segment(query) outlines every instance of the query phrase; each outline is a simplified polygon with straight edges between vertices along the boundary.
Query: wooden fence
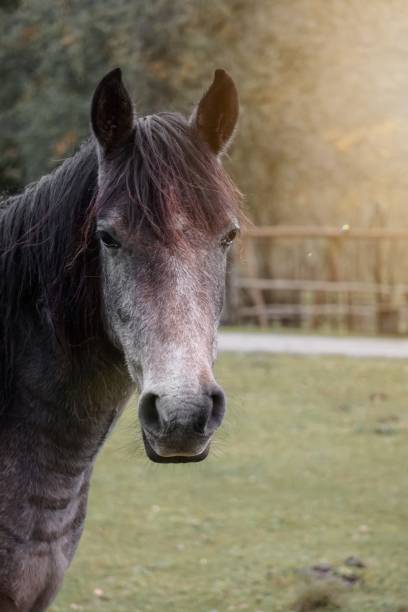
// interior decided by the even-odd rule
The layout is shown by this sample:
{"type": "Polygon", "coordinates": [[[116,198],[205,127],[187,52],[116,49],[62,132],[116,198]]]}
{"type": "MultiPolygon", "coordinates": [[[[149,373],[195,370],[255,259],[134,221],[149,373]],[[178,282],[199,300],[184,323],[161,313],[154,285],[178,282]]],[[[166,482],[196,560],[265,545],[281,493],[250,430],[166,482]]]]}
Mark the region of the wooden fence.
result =
{"type": "Polygon", "coordinates": [[[349,329],[385,333],[404,333],[408,331],[408,231],[388,228],[352,228],[344,224],[341,228],[331,227],[278,226],[270,227],[254,227],[246,230],[242,237],[241,244],[235,251],[228,279],[228,319],[232,322],[253,322],[265,327],[276,320],[283,325],[301,326],[313,329],[324,325],[345,327],[349,329]]]}

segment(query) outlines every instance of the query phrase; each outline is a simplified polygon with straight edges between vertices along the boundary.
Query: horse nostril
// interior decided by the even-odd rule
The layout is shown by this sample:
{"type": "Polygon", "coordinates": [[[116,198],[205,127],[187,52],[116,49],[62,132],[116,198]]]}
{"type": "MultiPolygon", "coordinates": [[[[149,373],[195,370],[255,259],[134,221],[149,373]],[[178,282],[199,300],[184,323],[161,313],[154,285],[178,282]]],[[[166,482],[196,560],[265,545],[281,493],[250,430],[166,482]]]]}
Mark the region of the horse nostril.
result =
{"type": "Polygon", "coordinates": [[[139,406],[139,416],[142,426],[147,430],[153,433],[159,433],[162,427],[160,416],[157,406],[158,395],[148,392],[140,397],[139,406]]]}
{"type": "Polygon", "coordinates": [[[169,436],[176,429],[179,436],[183,434],[189,435],[193,432],[210,437],[221,424],[225,411],[225,397],[223,392],[218,386],[211,386],[204,394],[196,398],[182,397],[160,396],[152,392],[143,393],[139,401],[139,418],[144,431],[151,434],[155,437],[169,436]],[[169,415],[173,416],[169,420],[169,415]]]}
{"type": "Polygon", "coordinates": [[[210,393],[210,398],[212,402],[212,405],[206,427],[206,432],[210,435],[221,425],[225,412],[225,407],[226,401],[224,392],[220,388],[216,388],[210,393]]]}

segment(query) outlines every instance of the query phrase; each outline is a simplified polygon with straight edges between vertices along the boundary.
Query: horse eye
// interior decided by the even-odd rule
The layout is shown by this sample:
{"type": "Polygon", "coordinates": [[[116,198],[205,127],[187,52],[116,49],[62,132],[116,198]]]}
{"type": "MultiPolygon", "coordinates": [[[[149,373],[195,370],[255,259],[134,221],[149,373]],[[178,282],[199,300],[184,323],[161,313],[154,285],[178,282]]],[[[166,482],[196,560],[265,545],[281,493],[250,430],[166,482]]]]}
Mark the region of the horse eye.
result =
{"type": "Polygon", "coordinates": [[[98,236],[102,243],[107,247],[111,249],[117,249],[121,246],[119,242],[112,237],[108,232],[104,231],[98,231],[98,236]]]}
{"type": "Polygon", "coordinates": [[[232,244],[232,243],[238,234],[238,228],[231,229],[223,238],[221,242],[221,243],[223,247],[227,247],[232,244]]]}

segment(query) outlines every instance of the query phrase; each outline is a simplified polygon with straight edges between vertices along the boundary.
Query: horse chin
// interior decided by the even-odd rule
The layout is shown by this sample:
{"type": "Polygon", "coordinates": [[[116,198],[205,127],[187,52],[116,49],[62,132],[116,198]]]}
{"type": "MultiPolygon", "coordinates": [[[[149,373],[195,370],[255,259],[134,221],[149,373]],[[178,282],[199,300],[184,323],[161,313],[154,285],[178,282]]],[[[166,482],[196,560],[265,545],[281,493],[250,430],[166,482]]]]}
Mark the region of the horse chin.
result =
{"type": "Polygon", "coordinates": [[[207,445],[204,450],[197,454],[191,454],[169,455],[163,456],[157,453],[152,446],[149,441],[144,431],[142,430],[144,445],[147,457],[153,462],[158,463],[182,463],[199,462],[204,460],[208,456],[210,448],[210,444],[207,445]]]}

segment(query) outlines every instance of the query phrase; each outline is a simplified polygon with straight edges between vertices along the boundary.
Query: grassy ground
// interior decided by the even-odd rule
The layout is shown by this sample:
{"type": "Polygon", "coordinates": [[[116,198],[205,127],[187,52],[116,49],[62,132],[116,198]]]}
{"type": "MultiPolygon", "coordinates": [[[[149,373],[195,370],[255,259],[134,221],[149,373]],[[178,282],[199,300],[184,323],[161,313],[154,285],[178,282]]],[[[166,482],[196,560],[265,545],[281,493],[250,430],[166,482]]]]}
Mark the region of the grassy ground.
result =
{"type": "Polygon", "coordinates": [[[80,549],[52,611],[82,610],[88,612],[225,612],[229,611],[270,612],[319,609],[329,604],[340,589],[339,606],[346,612],[403,611],[408,604],[408,364],[393,361],[332,358],[303,358],[262,355],[222,355],[217,366],[218,376],[230,398],[228,419],[209,459],[201,465],[159,466],[148,463],[136,438],[136,420],[133,402],[99,459],[93,481],[88,521],[80,549]],[[367,567],[356,570],[343,564],[346,557],[357,556],[367,567]],[[329,563],[331,580],[319,580],[324,571],[310,569],[311,565],[329,563]],[[353,587],[345,586],[351,572],[359,577],[353,587]],[[337,571],[345,578],[333,577],[337,571]]]}

